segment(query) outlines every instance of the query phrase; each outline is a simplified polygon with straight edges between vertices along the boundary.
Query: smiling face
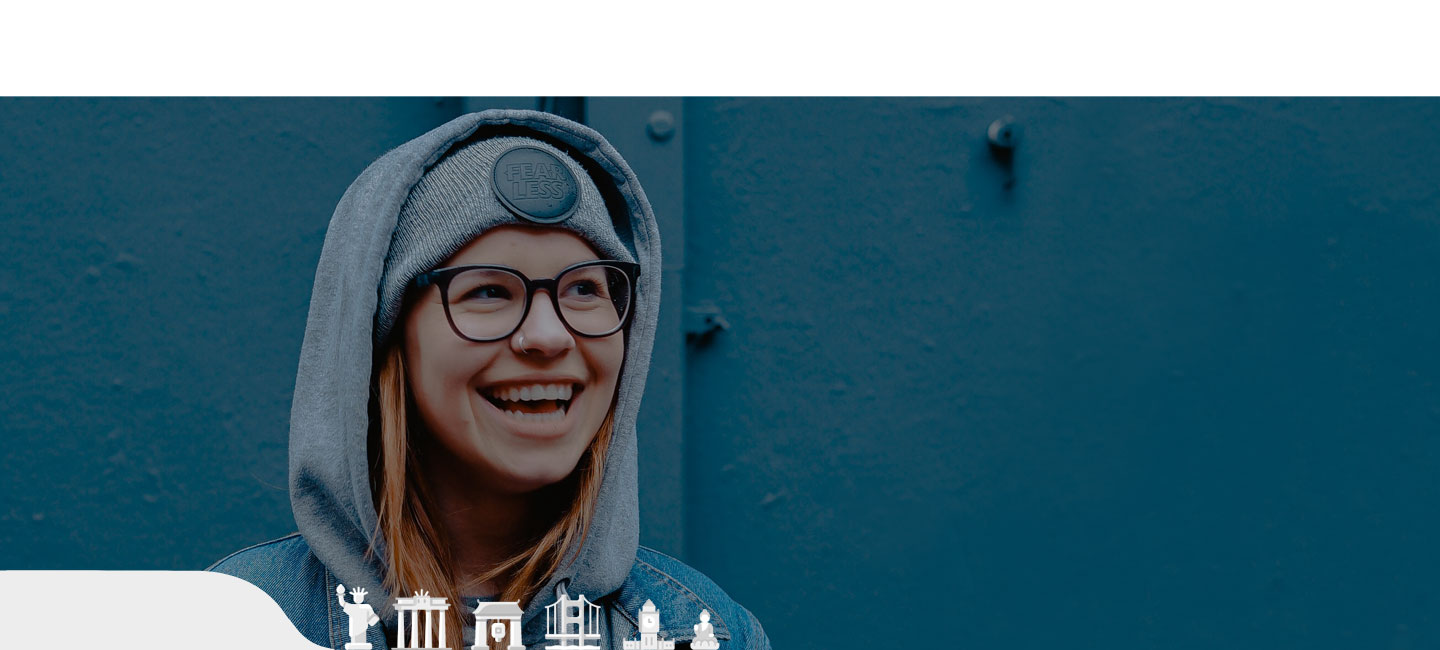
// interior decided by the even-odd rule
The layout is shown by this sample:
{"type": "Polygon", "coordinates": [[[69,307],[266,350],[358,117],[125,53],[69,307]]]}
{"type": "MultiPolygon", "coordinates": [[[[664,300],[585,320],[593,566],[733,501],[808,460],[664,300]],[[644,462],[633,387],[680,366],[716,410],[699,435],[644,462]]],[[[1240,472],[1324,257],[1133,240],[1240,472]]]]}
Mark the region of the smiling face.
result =
{"type": "MultiPolygon", "coordinates": [[[[520,329],[504,340],[480,343],[461,339],[450,327],[438,286],[424,289],[403,317],[406,374],[415,403],[432,437],[424,447],[447,456],[488,487],[508,493],[524,493],[559,481],[571,473],[607,415],[614,398],[624,354],[623,333],[600,338],[574,336],[560,320],[544,290],[537,292],[520,329]]],[[[496,264],[510,267],[533,279],[552,278],[569,265],[600,258],[587,242],[570,231],[554,228],[506,226],[487,231],[440,265],[496,264]]]]}

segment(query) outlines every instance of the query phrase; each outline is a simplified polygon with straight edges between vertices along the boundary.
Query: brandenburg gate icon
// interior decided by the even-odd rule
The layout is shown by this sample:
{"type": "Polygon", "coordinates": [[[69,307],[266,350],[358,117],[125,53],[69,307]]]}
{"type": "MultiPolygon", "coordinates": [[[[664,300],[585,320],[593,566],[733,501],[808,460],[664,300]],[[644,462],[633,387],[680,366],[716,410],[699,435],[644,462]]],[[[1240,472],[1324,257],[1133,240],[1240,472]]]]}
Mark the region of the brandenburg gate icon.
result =
{"type": "Polygon", "coordinates": [[[445,611],[450,607],[445,598],[431,597],[428,591],[422,590],[415,593],[414,597],[397,599],[395,606],[398,620],[397,650],[424,650],[448,647],[446,641],[445,611]],[[409,644],[406,643],[406,619],[407,611],[411,618],[410,635],[409,644]],[[432,643],[432,630],[438,626],[438,645],[432,643]],[[420,643],[420,629],[424,627],[424,645],[420,643]]]}

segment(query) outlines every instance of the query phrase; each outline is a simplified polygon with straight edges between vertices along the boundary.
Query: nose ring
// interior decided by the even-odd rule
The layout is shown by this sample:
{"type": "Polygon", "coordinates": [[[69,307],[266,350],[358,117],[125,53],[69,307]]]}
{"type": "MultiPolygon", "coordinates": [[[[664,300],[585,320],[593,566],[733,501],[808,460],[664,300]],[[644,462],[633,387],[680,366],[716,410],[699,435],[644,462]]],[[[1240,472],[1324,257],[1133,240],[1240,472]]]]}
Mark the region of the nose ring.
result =
{"type": "Polygon", "coordinates": [[[524,339],[523,334],[517,333],[516,336],[516,344],[524,350],[524,339]]]}

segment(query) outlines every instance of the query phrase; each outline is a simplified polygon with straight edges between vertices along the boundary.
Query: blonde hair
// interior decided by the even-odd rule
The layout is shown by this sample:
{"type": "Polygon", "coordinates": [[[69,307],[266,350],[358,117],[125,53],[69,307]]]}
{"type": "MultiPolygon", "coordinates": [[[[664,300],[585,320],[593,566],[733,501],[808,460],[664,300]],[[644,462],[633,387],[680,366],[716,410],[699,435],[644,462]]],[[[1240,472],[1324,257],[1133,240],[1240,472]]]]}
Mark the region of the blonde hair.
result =
{"type": "MultiPolygon", "coordinates": [[[[454,579],[454,564],[438,520],[432,515],[434,503],[419,476],[410,423],[416,412],[409,390],[402,344],[394,343],[382,353],[376,388],[378,407],[378,473],[372,469],[372,479],[377,497],[378,527],[386,542],[386,573],[383,584],[393,600],[424,588],[437,596],[448,598],[457,613],[464,586],[454,579]]],[[[571,552],[583,545],[598,501],[609,443],[613,433],[614,404],[572,474],[578,484],[570,505],[531,547],[511,556],[475,580],[479,582],[499,581],[499,601],[518,601],[523,609],[571,552]]],[[[443,616],[453,650],[462,650],[463,638],[460,615],[443,616]]],[[[483,638],[483,631],[477,630],[476,639],[483,638]]]]}

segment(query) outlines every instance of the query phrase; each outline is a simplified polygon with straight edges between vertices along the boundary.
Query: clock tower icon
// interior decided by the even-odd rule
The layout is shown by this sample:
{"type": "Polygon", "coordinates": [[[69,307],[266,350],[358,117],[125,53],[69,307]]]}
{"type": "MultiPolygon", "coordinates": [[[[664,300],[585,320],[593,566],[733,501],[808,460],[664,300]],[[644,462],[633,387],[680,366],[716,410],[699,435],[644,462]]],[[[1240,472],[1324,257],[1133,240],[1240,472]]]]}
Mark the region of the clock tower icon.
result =
{"type": "Polygon", "coordinates": [[[663,640],[659,638],[660,623],[659,618],[659,613],[652,601],[647,599],[639,613],[638,619],[640,640],[627,640],[623,642],[624,650],[673,650],[675,645],[674,640],[663,640]]]}

